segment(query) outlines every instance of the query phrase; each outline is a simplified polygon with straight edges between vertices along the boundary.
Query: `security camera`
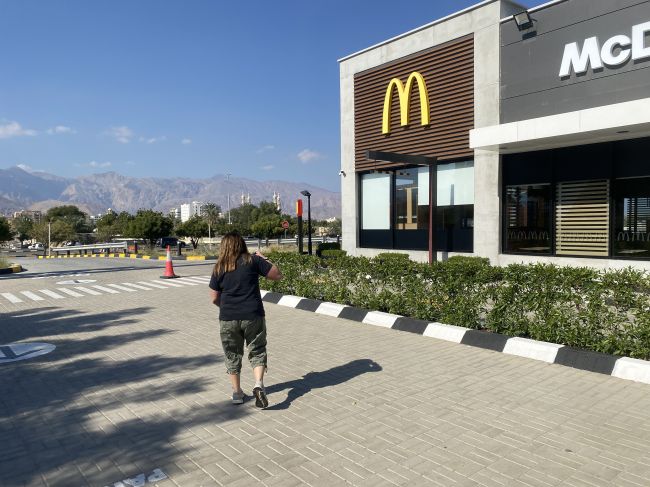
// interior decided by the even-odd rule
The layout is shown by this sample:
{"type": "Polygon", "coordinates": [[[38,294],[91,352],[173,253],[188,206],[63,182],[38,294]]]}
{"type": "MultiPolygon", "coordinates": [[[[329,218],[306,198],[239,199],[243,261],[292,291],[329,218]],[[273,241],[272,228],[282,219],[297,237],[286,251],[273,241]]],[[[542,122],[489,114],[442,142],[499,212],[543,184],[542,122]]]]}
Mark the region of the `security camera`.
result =
{"type": "Polygon", "coordinates": [[[345,177],[346,175],[345,171],[341,170],[339,172],[339,176],[341,176],[345,177]]]}

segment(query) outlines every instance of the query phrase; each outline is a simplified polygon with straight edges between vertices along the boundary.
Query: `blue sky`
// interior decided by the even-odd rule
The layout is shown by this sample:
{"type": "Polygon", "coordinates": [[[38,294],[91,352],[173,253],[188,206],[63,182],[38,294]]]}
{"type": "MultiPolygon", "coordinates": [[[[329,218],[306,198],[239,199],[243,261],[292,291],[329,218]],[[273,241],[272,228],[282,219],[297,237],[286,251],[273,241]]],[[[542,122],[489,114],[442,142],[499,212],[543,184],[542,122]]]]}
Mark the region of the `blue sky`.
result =
{"type": "Polygon", "coordinates": [[[307,0],[230,2],[213,0],[162,0],[65,1],[5,0],[0,3],[0,27],[5,41],[0,44],[3,74],[0,78],[0,168],[22,165],[64,176],[112,171],[131,176],[208,177],[224,173],[261,180],[278,179],[308,183],[338,191],[340,148],[338,59],[349,54],[476,3],[464,0],[431,0],[404,2],[377,0],[307,0]]]}

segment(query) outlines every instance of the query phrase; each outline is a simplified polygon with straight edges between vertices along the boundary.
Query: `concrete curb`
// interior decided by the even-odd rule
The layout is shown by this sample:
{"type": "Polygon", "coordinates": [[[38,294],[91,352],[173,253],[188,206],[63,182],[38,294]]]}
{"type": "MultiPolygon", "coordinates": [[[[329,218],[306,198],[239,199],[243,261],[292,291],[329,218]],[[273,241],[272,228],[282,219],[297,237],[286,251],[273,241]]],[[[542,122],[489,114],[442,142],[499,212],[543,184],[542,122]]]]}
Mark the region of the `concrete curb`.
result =
{"type": "Polygon", "coordinates": [[[434,338],[545,362],[608,375],[622,379],[650,384],[650,361],[605,354],[587,350],[577,349],[562,345],[517,337],[509,337],[504,335],[439,323],[434,323],[382,312],[368,310],[329,302],[261,290],[262,301],[288,307],[355,321],[366,324],[408,332],[434,338]]]}
{"type": "Polygon", "coordinates": [[[0,275],[9,274],[20,272],[24,271],[23,270],[22,266],[19,264],[13,264],[9,266],[11,267],[0,269],[0,275]]]}
{"type": "MultiPolygon", "coordinates": [[[[75,258],[111,258],[132,259],[155,260],[160,260],[165,261],[167,256],[151,256],[132,254],[122,254],[101,254],[77,255],[37,256],[38,259],[52,259],[75,258]]],[[[181,260],[194,261],[217,260],[217,256],[172,256],[173,261],[181,260]]]]}

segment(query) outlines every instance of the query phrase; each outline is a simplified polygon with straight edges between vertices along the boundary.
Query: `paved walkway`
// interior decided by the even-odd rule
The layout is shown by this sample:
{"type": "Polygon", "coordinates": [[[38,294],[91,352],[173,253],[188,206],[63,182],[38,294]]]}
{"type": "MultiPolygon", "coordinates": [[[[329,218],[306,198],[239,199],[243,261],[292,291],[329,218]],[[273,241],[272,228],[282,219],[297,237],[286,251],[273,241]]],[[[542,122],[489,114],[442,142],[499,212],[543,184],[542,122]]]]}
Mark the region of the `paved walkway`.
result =
{"type": "MultiPolygon", "coordinates": [[[[93,285],[111,288],[119,292],[68,296],[54,278],[0,280],[0,291],[27,299],[0,302],[0,343],[43,342],[56,345],[54,352],[28,360],[0,365],[0,486],[160,485],[165,486],[327,485],[538,486],[650,486],[650,386],[372,326],[267,304],[270,360],[267,388],[271,405],[265,412],[255,409],[253,400],[239,407],[231,406],[216,322],[216,308],[208,303],[206,284],[164,288],[146,285],[158,283],[159,269],[141,268],[92,273],[93,285]],[[113,285],[128,287],[135,282],[148,290],[124,291],[113,285]],[[31,300],[24,291],[40,296],[42,300],[31,300]],[[42,289],[64,296],[57,299],[42,289]]],[[[185,276],[208,276],[210,265],[176,268],[185,276]]],[[[253,382],[246,374],[242,384],[249,393],[253,382]]]]}

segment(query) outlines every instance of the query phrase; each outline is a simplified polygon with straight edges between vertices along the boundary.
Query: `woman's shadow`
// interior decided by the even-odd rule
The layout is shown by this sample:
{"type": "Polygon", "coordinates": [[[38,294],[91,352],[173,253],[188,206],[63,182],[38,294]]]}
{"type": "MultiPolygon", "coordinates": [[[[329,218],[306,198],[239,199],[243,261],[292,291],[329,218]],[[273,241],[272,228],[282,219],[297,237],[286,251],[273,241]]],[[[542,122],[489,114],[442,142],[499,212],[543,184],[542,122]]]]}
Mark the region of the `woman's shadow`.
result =
{"type": "Polygon", "coordinates": [[[272,385],[266,387],[267,394],[279,392],[286,389],[290,389],[285,400],[279,403],[269,407],[265,410],[281,410],[288,409],[291,404],[294,400],[315,389],[328,387],[343,383],[355,377],[368,372],[377,372],[382,370],[381,366],[372,360],[368,359],[360,359],[320,372],[310,372],[306,374],[300,379],[272,385]]]}

